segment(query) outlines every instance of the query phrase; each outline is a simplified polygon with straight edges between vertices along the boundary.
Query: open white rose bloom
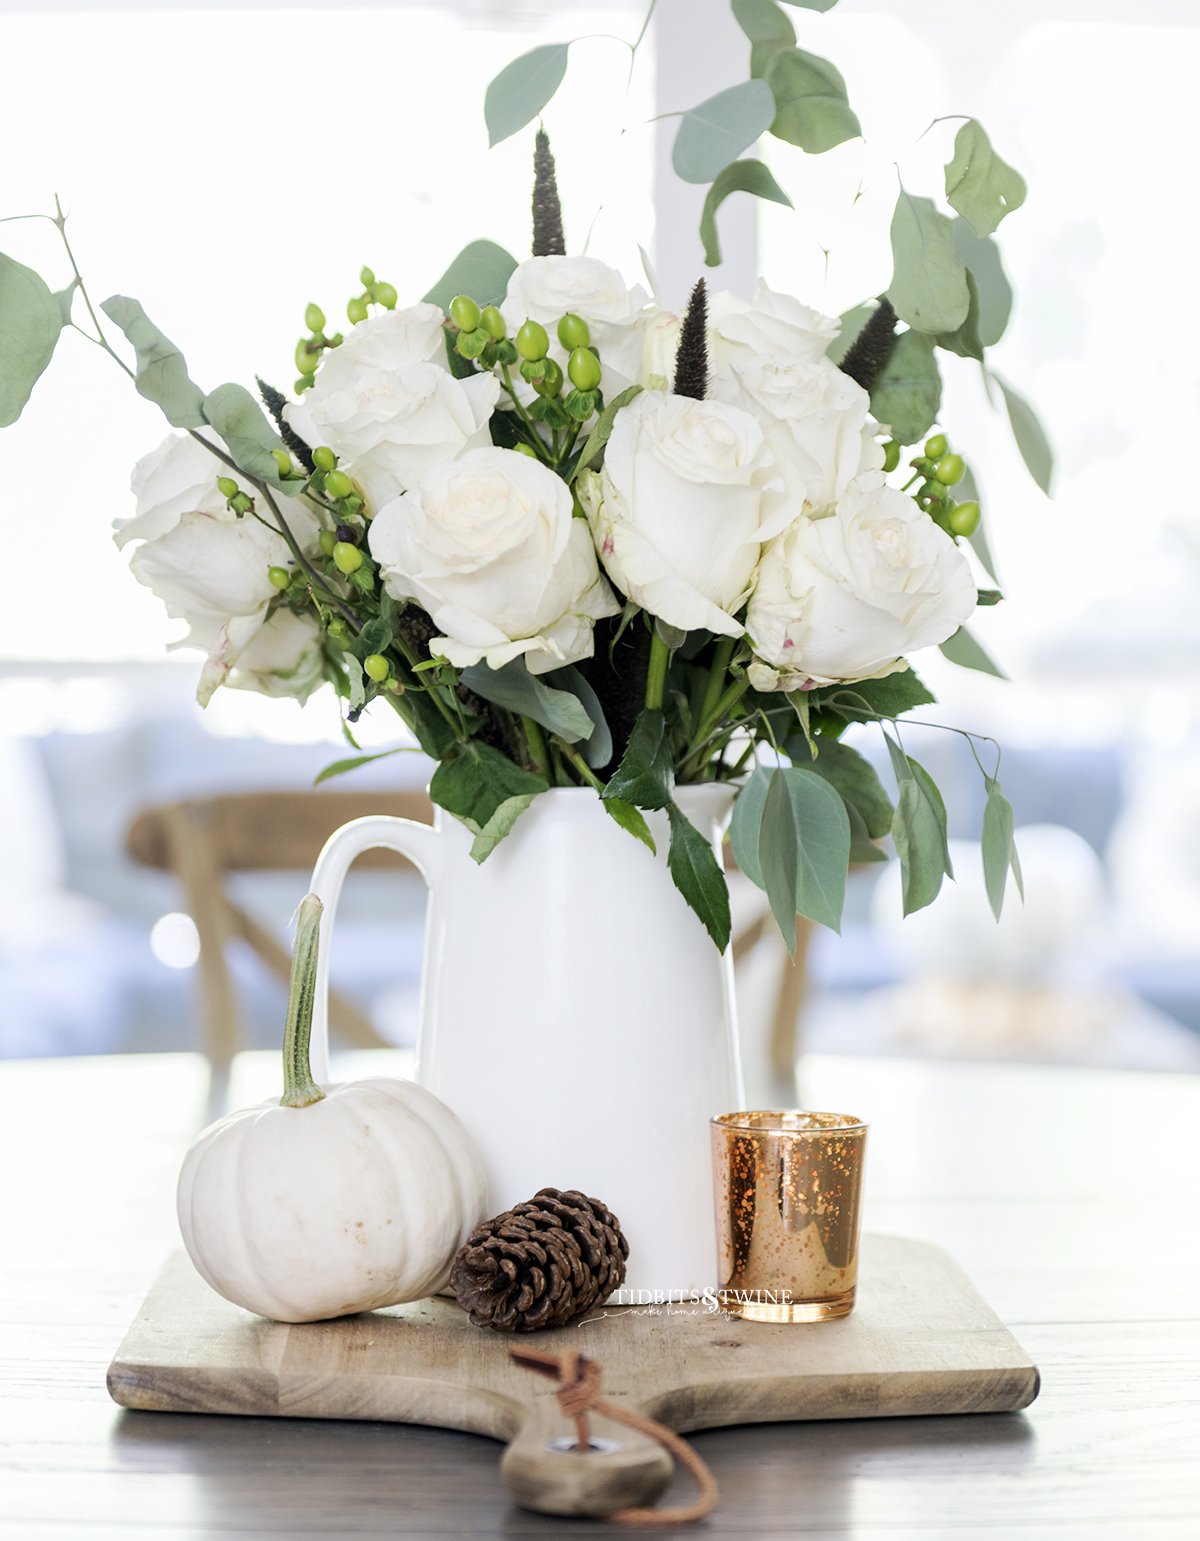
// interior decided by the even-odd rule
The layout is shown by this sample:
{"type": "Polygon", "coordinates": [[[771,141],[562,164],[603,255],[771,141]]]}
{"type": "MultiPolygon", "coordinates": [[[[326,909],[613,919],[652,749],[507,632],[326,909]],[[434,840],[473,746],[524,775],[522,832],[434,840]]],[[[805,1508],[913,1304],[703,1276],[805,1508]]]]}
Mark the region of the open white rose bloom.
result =
{"type": "MultiPolygon", "coordinates": [[[[471,250],[426,301],[402,306],[394,288],[364,268],[343,335],[310,305],[293,398],[259,383],[264,408],[237,385],[203,396],[164,338],[158,356],[179,367],[159,389],[177,431],[134,468],[135,513],[116,528],[135,572],[189,628],[185,643],[204,650],[200,701],[222,684],[302,699],[327,681],[351,722],[376,702],[451,773],[434,777],[433,797],[479,832],[481,860],[541,790],[590,787],[626,833],[653,846],[644,811],[671,810],[671,875],[720,947],[729,939],[728,895],[711,850],[674,805],[677,784],[728,780],[738,793],[731,835],[739,864],[767,889],[785,937],[797,912],[836,926],[848,864],[881,857],[879,842],[892,835],[904,866],[906,907],[929,903],[943,878],[946,814],[932,781],[904,749],[895,719],[932,698],[910,665],[915,651],[945,644],[957,660],[987,656],[963,631],[981,597],[969,541],[979,522],[978,503],[960,497],[964,460],[887,385],[887,361],[906,335],[887,301],[846,339],[838,321],[761,283],[751,297],[696,289],[684,313],[670,311],[597,258],[561,255],[561,225],[524,263],[471,250]],[[895,798],[851,741],[864,722],[881,726],[898,785],[895,798]],[[905,424],[880,421],[895,403],[905,424]]],[[[993,863],[1012,864],[1011,811],[988,776],[993,863]]],[[[553,184],[534,200],[543,223],[553,184]]]]}

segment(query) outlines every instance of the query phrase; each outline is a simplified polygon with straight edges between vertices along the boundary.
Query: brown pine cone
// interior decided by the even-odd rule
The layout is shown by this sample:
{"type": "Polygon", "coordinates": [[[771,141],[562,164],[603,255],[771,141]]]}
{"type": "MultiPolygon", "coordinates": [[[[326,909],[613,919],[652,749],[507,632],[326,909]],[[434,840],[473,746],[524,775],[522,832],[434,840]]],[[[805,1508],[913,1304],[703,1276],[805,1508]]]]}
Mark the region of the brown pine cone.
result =
{"type": "Polygon", "coordinates": [[[475,1324],[503,1331],[532,1331],[573,1322],[606,1298],[624,1279],[628,1246],[615,1216],[602,1203],[575,1190],[562,1191],[546,1187],[530,1201],[485,1222],[474,1231],[456,1257],[450,1281],[456,1296],[475,1324]]]}

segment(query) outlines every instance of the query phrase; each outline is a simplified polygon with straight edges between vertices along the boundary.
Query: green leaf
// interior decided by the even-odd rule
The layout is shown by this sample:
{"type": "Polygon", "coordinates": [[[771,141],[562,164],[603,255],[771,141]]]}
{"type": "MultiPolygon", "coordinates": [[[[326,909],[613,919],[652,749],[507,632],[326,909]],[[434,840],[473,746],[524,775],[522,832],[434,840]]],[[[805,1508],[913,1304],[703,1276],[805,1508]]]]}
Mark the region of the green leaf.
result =
{"type": "Polygon", "coordinates": [[[888,858],[887,852],[874,843],[868,832],[865,822],[856,807],[843,799],[850,824],[850,841],[849,862],[851,866],[887,862],[888,858]]]}
{"type": "Polygon", "coordinates": [[[932,903],[940,890],[944,875],[954,877],[949,853],[946,809],[939,790],[923,766],[903,751],[890,735],[884,734],[899,788],[899,796],[892,825],[892,836],[901,863],[903,912],[906,916],[932,903]]]}
{"type": "Polygon", "coordinates": [[[79,279],[73,278],[66,288],[54,293],[54,297],[58,305],[62,326],[65,327],[71,323],[72,315],[74,294],[79,285],[79,279]]]}
{"type": "Polygon", "coordinates": [[[871,411],[880,423],[887,424],[900,443],[911,444],[923,439],[937,418],[941,406],[942,381],[935,355],[935,340],[926,333],[909,329],[897,338],[871,391],[871,411]]]}
{"type": "Polygon", "coordinates": [[[776,50],[767,65],[764,77],[773,94],[777,111],[770,130],[775,137],[800,147],[809,153],[822,153],[862,133],[859,121],[849,105],[843,76],[831,62],[795,47],[776,50]]]}
{"type": "Polygon", "coordinates": [[[829,11],[836,4],[838,0],[783,0],[783,3],[821,13],[829,11]]]}
{"type": "Polygon", "coordinates": [[[765,767],[758,765],[737,796],[730,825],[730,838],[733,854],[739,868],[754,885],[765,890],[766,886],[758,857],[759,835],[763,809],[772,773],[765,767]]]}
{"type": "Polygon", "coordinates": [[[1000,921],[1008,876],[1011,869],[1019,892],[1023,898],[1023,882],[1014,837],[1014,817],[1012,807],[1002,793],[996,778],[985,778],[988,794],[983,818],[982,839],[982,860],[986,891],[995,919],[1000,921]]]}
{"type": "Polygon", "coordinates": [[[890,831],[894,811],[893,806],[874,767],[857,751],[839,741],[818,736],[818,756],[810,763],[806,758],[804,766],[824,778],[859,815],[869,838],[880,839],[890,831]]]}
{"type": "Polygon", "coordinates": [[[706,196],[701,215],[699,231],[704,248],[706,266],[716,266],[722,261],[716,221],[717,211],[728,196],[736,192],[743,192],[792,208],[792,201],[782,189],[768,168],[759,160],[749,159],[735,162],[724,168],[714,180],[706,196]]]}
{"type": "Polygon", "coordinates": [[[865,323],[875,312],[877,305],[873,302],[865,302],[842,313],[840,317],[840,327],[838,335],[830,341],[825,353],[832,363],[840,365],[865,323]]]}
{"type": "Polygon", "coordinates": [[[543,778],[516,765],[498,750],[476,739],[465,743],[457,743],[439,764],[430,783],[430,796],[433,802],[461,820],[475,835],[485,832],[493,816],[510,799],[537,794],[548,789],[548,783],[543,778]]]}
{"type": "Polygon", "coordinates": [[[751,78],[761,78],[774,54],[781,48],[795,44],[796,34],[791,21],[773,0],[732,0],[732,9],[736,21],[751,42],[751,78]]]}
{"type": "Polygon", "coordinates": [[[1024,203],[1027,190],[1024,178],[996,154],[982,125],[970,118],[957,132],[952,160],[946,167],[945,182],[947,200],[956,211],[969,221],[976,234],[982,237],[990,235],[1006,215],[1024,203]]]}
{"type": "Polygon", "coordinates": [[[470,856],[477,864],[482,864],[500,842],[510,831],[518,818],[539,794],[535,792],[525,792],[508,798],[497,808],[476,836],[470,848],[470,856]]]}
{"type": "Polygon", "coordinates": [[[401,753],[418,753],[423,752],[416,746],[401,746],[385,751],[362,754],[335,761],[323,768],[314,779],[314,786],[356,769],[369,763],[401,753]]]}
{"type": "Polygon", "coordinates": [[[641,812],[632,804],[618,798],[602,798],[601,803],[606,813],[623,829],[647,846],[652,854],[657,854],[657,848],[648,824],[641,812]]]}
{"type": "MultiPolygon", "coordinates": [[[[987,522],[985,517],[978,526],[969,541],[986,573],[994,582],[999,582],[996,569],[996,564],[990,548],[986,531],[987,522]]],[[[958,501],[974,501],[982,503],[983,499],[975,478],[970,468],[966,466],[963,476],[956,489],[955,495],[958,501]]]]}
{"type": "Polygon", "coordinates": [[[530,673],[523,659],[517,658],[499,670],[493,670],[483,663],[470,666],[461,671],[460,678],[467,687],[486,700],[532,719],[570,744],[589,738],[595,729],[592,719],[576,696],[564,690],[551,687],[530,673]]]}
{"type": "Polygon", "coordinates": [[[670,830],[669,871],[676,886],[702,922],[721,952],[728,946],[731,927],[729,895],[724,874],[708,841],[672,802],[667,805],[670,830]]]}
{"type": "Polygon", "coordinates": [[[968,268],[966,275],[969,303],[967,316],[957,331],[939,334],[936,340],[939,347],[963,357],[971,358],[983,362],[984,348],[979,329],[979,295],[974,277],[968,268]]]}
{"type": "Polygon", "coordinates": [[[604,798],[612,797],[631,802],[644,809],[662,809],[671,801],[674,785],[673,762],[664,711],[646,708],[638,716],[620,762],[603,793],[604,798]]]}
{"type": "Polygon", "coordinates": [[[912,669],[908,668],[882,678],[835,686],[822,693],[822,705],[848,721],[854,722],[897,717],[919,705],[932,704],[935,699],[912,669]]]}
{"type": "Polygon", "coordinates": [[[940,650],[947,659],[959,666],[988,674],[1000,679],[1009,678],[965,626],[959,628],[954,634],[940,645],[940,650]]]}
{"type": "Polygon", "coordinates": [[[592,686],[576,666],[570,665],[547,674],[544,679],[556,689],[569,692],[578,697],[590,720],[591,730],[581,746],[585,761],[593,768],[607,765],[612,758],[613,744],[611,732],[600,700],[592,686]]]}
{"type": "Polygon", "coordinates": [[[485,93],[484,113],[490,148],[510,137],[536,118],[554,95],[563,79],[568,64],[569,44],[550,44],[535,48],[512,61],[489,83],[485,93]]]}
{"type": "Polygon", "coordinates": [[[778,768],[771,776],[760,825],[758,857],[772,911],[790,951],[795,952],[795,917],[799,913],[838,932],[840,927],[850,847],[850,823],[841,795],[825,780],[806,767],[778,768]]]}
{"type": "Polygon", "coordinates": [[[141,395],[159,406],[170,423],[177,428],[193,428],[205,425],[204,393],[189,377],[183,356],[171,341],[153,325],[137,301],[123,296],[114,296],[102,303],[101,309],[123,333],[134,348],[136,355],[136,388],[141,395]]]}
{"type": "Polygon", "coordinates": [[[517,266],[516,259],[496,243],[486,240],[476,240],[464,247],[453,260],[445,272],[424,296],[425,302],[438,305],[445,312],[457,294],[465,294],[475,299],[481,306],[503,300],[510,276],[517,266]]]}
{"type": "Polygon", "coordinates": [[[975,281],[978,302],[977,331],[983,347],[991,347],[999,341],[1007,326],[1013,302],[1013,291],[1004,270],[998,245],[991,237],[981,238],[975,235],[968,222],[960,217],[955,219],[952,226],[955,251],[975,281]]]}
{"type": "Polygon", "coordinates": [[[605,406],[578,456],[572,476],[577,475],[587,468],[608,442],[614,427],[617,413],[640,394],[643,388],[639,385],[632,385],[623,390],[605,406]]]}
{"type": "Polygon", "coordinates": [[[250,392],[237,383],[226,383],[204,397],[203,407],[206,420],[220,437],[239,468],[251,476],[290,495],[298,495],[305,485],[301,480],[284,481],[273,452],[284,447],[282,440],[250,392]]]}
{"type": "Polygon", "coordinates": [[[771,90],[763,80],[751,79],[724,90],[683,113],[673,145],[672,164],[677,175],[685,182],[703,184],[711,182],[722,169],[734,161],[770,127],[775,115],[775,103],[771,90]]]}
{"type": "Polygon", "coordinates": [[[366,678],[360,660],[351,653],[347,652],[342,655],[346,666],[348,689],[348,701],[351,712],[361,708],[366,704],[365,683],[366,678]]]}
{"type": "Polygon", "coordinates": [[[888,296],[899,317],[913,327],[932,334],[955,332],[967,318],[970,300],[965,267],[955,251],[951,221],[937,211],[931,199],[914,197],[902,190],[892,219],[891,235],[894,269],[888,296]]]}
{"type": "Polygon", "coordinates": [[[1002,391],[1009,420],[1016,444],[1027,469],[1038,486],[1047,496],[1051,495],[1054,472],[1053,452],[1039,417],[1027,400],[997,375],[991,375],[1002,391]]]}
{"type": "Polygon", "coordinates": [[[36,272],[0,253],[0,427],[8,426],[17,421],[37,381],[49,363],[64,324],[60,302],[36,272]]]}

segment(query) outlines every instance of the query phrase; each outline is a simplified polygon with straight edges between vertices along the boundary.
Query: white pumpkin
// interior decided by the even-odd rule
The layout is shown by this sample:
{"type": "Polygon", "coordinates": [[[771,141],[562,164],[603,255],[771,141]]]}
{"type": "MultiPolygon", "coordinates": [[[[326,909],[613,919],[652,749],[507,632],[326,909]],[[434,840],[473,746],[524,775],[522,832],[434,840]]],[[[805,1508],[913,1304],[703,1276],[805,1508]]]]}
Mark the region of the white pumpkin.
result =
{"type": "Polygon", "coordinates": [[[187,1250],[200,1275],[225,1299],[263,1316],[286,1322],[315,1321],[423,1298],[445,1287],[454,1255],[485,1214],[486,1186],[482,1164],[468,1133],[456,1115],[432,1093],[412,1082],[377,1077],[321,1091],[310,1076],[308,1052],[321,903],[310,894],[300,907],[284,1053],[285,1097],[230,1114],[201,1133],[184,1158],[177,1198],[179,1224],[187,1250]]]}

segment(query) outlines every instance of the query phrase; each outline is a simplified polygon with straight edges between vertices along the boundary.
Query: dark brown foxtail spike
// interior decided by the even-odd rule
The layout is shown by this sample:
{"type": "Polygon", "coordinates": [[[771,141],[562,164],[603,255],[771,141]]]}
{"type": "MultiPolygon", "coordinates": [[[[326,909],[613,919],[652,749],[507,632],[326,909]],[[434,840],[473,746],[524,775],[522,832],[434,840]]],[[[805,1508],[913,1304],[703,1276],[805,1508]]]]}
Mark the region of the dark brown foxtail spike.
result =
{"type": "Polygon", "coordinates": [[[535,138],[532,210],[533,225],[532,256],[565,255],[565,246],[561,205],[557,188],[555,163],[547,134],[539,127],[535,138]]]}
{"type": "Polygon", "coordinates": [[[840,364],[840,370],[866,390],[870,392],[887,362],[895,341],[896,313],[886,296],[881,299],[877,308],[864,324],[840,364]]]}
{"type": "Polygon", "coordinates": [[[315,469],[311,448],[286,420],[283,410],[287,400],[279,391],[256,376],[260,396],[274,421],[285,446],[311,476],[315,469]]]}
{"type": "Polygon", "coordinates": [[[698,400],[705,399],[708,381],[707,326],[707,297],[705,280],[701,277],[694,286],[683,321],[676,356],[673,389],[675,394],[698,400]]]}

